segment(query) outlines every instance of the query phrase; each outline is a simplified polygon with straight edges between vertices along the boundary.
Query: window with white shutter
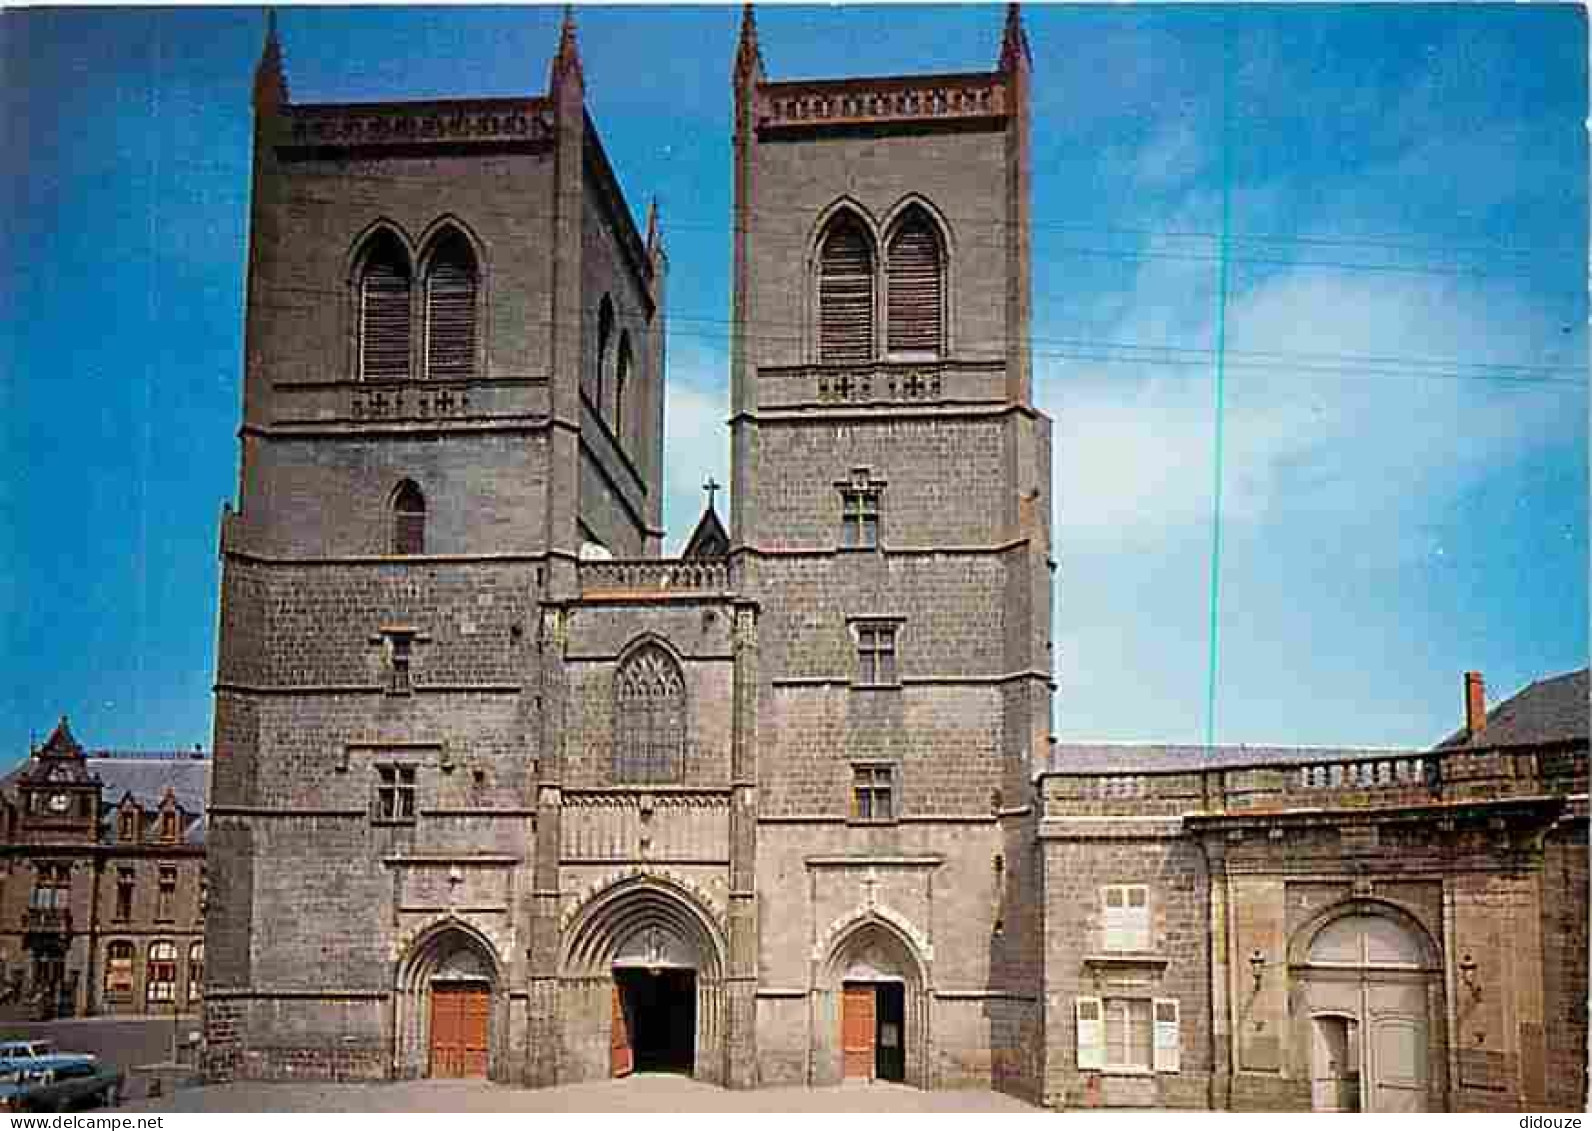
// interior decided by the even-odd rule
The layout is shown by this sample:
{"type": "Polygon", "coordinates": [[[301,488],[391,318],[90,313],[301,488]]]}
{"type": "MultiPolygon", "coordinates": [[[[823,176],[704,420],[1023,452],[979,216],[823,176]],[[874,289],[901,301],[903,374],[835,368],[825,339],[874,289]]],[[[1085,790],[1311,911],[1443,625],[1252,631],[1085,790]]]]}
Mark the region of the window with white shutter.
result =
{"type": "Polygon", "coordinates": [[[475,367],[478,272],[472,248],[462,234],[452,230],[441,238],[426,267],[426,375],[434,379],[467,379],[473,376],[475,367]]]}
{"type": "Polygon", "coordinates": [[[843,213],[831,221],[821,245],[819,271],[819,356],[823,363],[859,363],[874,359],[874,258],[871,237],[855,216],[843,213]]]}
{"type": "Polygon", "coordinates": [[[1104,1026],[1102,1019],[1102,1000],[1097,997],[1077,997],[1075,1001],[1077,1048],[1077,1065],[1080,1070],[1102,1069],[1106,1063],[1104,1026]]]}
{"type": "Polygon", "coordinates": [[[1177,999],[1154,999],[1154,1011],[1154,1071],[1174,1073],[1180,1071],[1180,1007],[1177,999]]]}
{"type": "Polygon", "coordinates": [[[1147,885],[1110,885],[1102,889],[1103,913],[1103,946],[1106,951],[1146,951],[1150,949],[1150,922],[1147,885]]]}
{"type": "Polygon", "coordinates": [[[893,357],[918,358],[937,357],[943,348],[943,258],[938,234],[927,214],[920,207],[912,207],[889,239],[886,276],[887,300],[887,351],[893,357]]]}
{"type": "Polygon", "coordinates": [[[405,380],[409,377],[411,318],[411,275],[406,252],[396,238],[387,232],[380,232],[372,240],[364,257],[359,280],[360,374],[364,380],[377,381],[405,380]]]}

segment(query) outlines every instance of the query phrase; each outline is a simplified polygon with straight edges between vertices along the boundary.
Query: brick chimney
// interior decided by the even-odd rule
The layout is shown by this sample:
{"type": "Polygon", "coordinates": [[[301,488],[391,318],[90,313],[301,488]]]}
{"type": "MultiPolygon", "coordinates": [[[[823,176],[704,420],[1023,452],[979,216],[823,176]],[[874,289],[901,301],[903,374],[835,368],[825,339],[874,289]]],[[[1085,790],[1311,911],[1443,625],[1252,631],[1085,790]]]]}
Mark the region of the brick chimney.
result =
{"type": "Polygon", "coordinates": [[[1467,740],[1474,740],[1484,731],[1486,724],[1486,698],[1485,685],[1482,673],[1471,671],[1465,673],[1465,720],[1467,740]]]}

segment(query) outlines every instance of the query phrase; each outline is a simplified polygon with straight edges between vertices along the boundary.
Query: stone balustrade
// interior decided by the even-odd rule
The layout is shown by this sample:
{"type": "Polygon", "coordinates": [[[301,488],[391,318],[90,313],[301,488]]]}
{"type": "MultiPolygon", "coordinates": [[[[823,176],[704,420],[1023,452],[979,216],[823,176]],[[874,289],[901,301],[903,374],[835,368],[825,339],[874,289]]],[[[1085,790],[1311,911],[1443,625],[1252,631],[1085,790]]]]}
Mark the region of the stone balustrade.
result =
{"type": "Polygon", "coordinates": [[[581,561],[578,568],[582,596],[609,594],[718,593],[729,590],[729,563],[723,560],[701,559],[618,559],[603,561],[581,561]]]}
{"type": "Polygon", "coordinates": [[[1436,761],[1424,755],[1416,755],[1306,764],[1295,769],[1289,784],[1290,789],[1310,791],[1337,789],[1361,790],[1383,788],[1399,788],[1435,784],[1436,761]]]}

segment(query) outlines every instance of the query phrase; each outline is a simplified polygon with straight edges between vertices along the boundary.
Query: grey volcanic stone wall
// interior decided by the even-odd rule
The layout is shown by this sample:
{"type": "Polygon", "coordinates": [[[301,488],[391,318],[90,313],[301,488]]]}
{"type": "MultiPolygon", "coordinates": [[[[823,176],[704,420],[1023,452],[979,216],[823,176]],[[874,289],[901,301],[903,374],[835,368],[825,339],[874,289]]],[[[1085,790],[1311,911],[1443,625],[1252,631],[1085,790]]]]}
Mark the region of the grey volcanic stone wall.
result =
{"type": "Polygon", "coordinates": [[[527,1034],[555,1024],[557,994],[526,994],[538,913],[533,892],[558,882],[558,795],[538,789],[551,712],[562,720],[558,654],[542,636],[542,600],[571,587],[579,515],[624,553],[641,553],[658,525],[663,323],[652,281],[663,261],[643,244],[582,109],[578,65],[563,64],[553,98],[451,103],[296,107],[271,88],[268,49],[257,91],[239,502],[224,520],[216,728],[207,1069],[215,1077],[399,1076],[427,1070],[428,971],[447,961],[490,974],[493,1077],[522,1081],[539,1071],[527,1034]],[[366,383],[358,370],[360,248],[370,232],[387,231],[418,264],[444,224],[466,236],[478,257],[477,363],[468,379],[366,383]],[[613,293],[634,340],[634,409],[613,433],[614,405],[582,406],[577,386],[595,363],[595,345],[580,329],[602,293],[613,293]],[[424,554],[392,555],[392,493],[403,478],[418,483],[426,499],[424,554]],[[378,792],[383,766],[412,774],[412,813],[385,821],[378,792]]]}
{"type": "Polygon", "coordinates": [[[1048,588],[1048,522],[1024,517],[1049,510],[1049,450],[1032,439],[1045,426],[1027,398],[1026,85],[1021,73],[966,78],[1005,90],[1005,111],[973,122],[890,121],[886,106],[934,106],[945,94],[936,78],[766,85],[744,45],[737,91],[737,178],[732,540],[742,589],[760,603],[761,681],[758,692],[758,1052],[762,1080],[825,1083],[840,1079],[838,995],[857,946],[904,979],[906,1080],[926,1087],[993,1086],[1037,1097],[1043,1053],[1036,918],[1016,906],[1035,896],[1028,781],[1049,731],[1048,601],[1036,606],[1031,591],[1048,588]],[[883,283],[876,318],[879,347],[873,362],[826,366],[818,354],[816,261],[826,222],[841,208],[861,217],[882,256],[894,218],[915,203],[939,223],[946,255],[942,349],[911,361],[883,356],[883,283]],[[842,549],[840,486],[858,474],[879,485],[879,547],[842,549]],[[860,687],[857,620],[895,624],[897,678],[887,687],[860,687]],[[859,822],[852,813],[853,767],[859,760],[891,766],[894,815],[885,823],[859,822]],[[784,99],[811,101],[812,114],[779,118],[784,99]],[[828,113],[878,115],[866,124],[823,121],[828,113]],[[1037,700],[1012,692],[1027,681],[1039,689],[1037,700]]]}

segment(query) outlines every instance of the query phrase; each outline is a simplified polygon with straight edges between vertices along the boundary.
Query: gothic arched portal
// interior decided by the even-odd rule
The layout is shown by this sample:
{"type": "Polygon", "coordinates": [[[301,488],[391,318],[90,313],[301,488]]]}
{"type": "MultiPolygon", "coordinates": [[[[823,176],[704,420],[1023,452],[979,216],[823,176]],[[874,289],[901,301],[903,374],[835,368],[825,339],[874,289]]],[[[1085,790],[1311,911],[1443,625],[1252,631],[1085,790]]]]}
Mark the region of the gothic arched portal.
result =
{"type": "Polygon", "coordinates": [[[925,956],[909,932],[881,910],[865,914],[835,933],[822,963],[818,965],[813,988],[811,1026],[813,1049],[810,1084],[831,1084],[852,1078],[895,1080],[927,1088],[930,1039],[928,977],[925,956]]]}
{"type": "Polygon", "coordinates": [[[572,1043],[585,1050],[575,1078],[628,1075],[633,1070],[677,1071],[717,1085],[725,1082],[725,990],[726,942],[716,914],[688,888],[662,875],[634,875],[608,886],[587,901],[565,931],[563,994],[564,1015],[575,1030],[572,1043]]]}
{"type": "Polygon", "coordinates": [[[502,970],[490,942],[461,920],[448,920],[417,937],[397,967],[394,987],[395,1071],[402,1077],[498,1077],[495,1060],[506,1025],[501,1001],[502,970]]]}

